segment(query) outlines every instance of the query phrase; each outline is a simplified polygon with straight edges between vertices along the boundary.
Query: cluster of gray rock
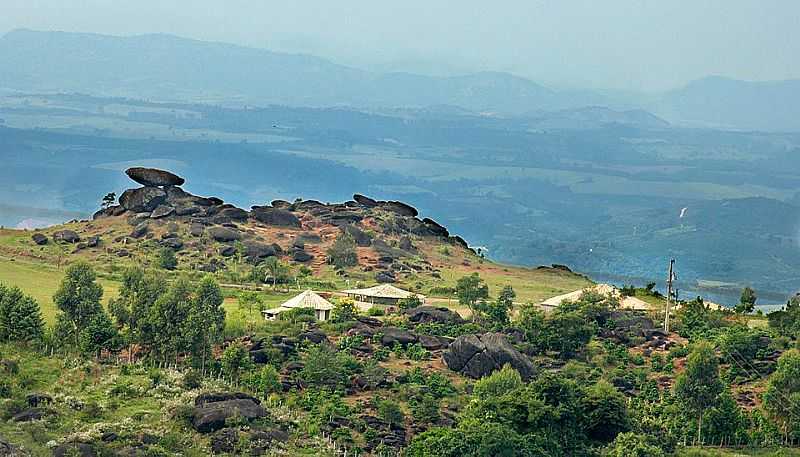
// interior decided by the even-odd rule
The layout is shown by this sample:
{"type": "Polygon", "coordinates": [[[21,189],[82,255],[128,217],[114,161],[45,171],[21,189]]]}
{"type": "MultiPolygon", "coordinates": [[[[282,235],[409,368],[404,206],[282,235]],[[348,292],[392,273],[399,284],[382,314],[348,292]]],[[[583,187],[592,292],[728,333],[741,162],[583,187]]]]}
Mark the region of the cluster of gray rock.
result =
{"type": "MultiPolygon", "coordinates": [[[[363,266],[367,270],[375,270],[375,279],[380,282],[390,283],[398,280],[398,274],[427,268],[436,273],[431,265],[411,265],[399,259],[405,257],[410,258],[417,252],[410,236],[433,236],[468,248],[463,239],[450,235],[446,228],[428,218],[420,219],[415,208],[399,201],[378,201],[357,193],[352,200],[339,204],[326,204],[313,200],[298,200],[294,202],[275,200],[268,205],[252,207],[249,211],[224,202],[221,198],[195,196],[181,189],[186,180],[168,171],[149,168],[136,167],[126,170],[126,174],[143,187],[125,190],[120,196],[117,205],[108,206],[95,213],[94,219],[125,215],[132,229],[126,239],[152,238],[151,224],[160,220],[181,220],[188,223],[190,236],[196,237],[207,236],[217,242],[228,245],[220,247],[218,253],[223,258],[235,255],[234,242],[240,241],[244,246],[247,259],[254,261],[272,256],[288,255],[296,262],[304,263],[313,261],[314,255],[306,250],[306,244],[320,242],[319,236],[313,233],[313,228],[331,224],[352,236],[359,247],[372,247],[379,255],[377,264],[363,266]],[[296,238],[286,252],[279,245],[266,243],[241,226],[249,221],[256,224],[294,229],[311,228],[296,238]],[[361,223],[368,216],[378,221],[381,231],[388,235],[400,235],[400,241],[388,242],[361,227],[361,223]]],[[[159,241],[162,245],[178,251],[185,242],[173,234],[159,241]]],[[[80,238],[77,233],[66,230],[57,233],[57,242],[80,243],[80,238]]],[[[224,266],[224,260],[213,259],[199,268],[213,272],[224,266]]],[[[36,244],[45,244],[47,239],[34,235],[36,244]]],[[[128,255],[127,249],[119,249],[118,256],[128,255]]]]}

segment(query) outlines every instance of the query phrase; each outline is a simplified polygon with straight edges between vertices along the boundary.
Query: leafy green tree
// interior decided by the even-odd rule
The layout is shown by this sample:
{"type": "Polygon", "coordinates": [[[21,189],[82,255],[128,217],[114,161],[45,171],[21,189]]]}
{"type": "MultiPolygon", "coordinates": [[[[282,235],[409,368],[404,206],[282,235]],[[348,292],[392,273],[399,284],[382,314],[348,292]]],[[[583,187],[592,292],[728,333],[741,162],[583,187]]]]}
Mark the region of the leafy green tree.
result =
{"type": "Polygon", "coordinates": [[[80,331],[79,345],[80,349],[84,354],[98,357],[103,349],[109,350],[114,348],[118,333],[111,320],[104,310],[97,313],[92,317],[87,326],[80,331]]]}
{"type": "Polygon", "coordinates": [[[503,287],[503,288],[497,300],[497,302],[505,306],[505,307],[509,309],[513,308],[514,300],[516,297],[516,293],[511,285],[507,285],[503,287]]]}
{"type": "Polygon", "coordinates": [[[269,394],[279,392],[281,391],[280,375],[274,366],[267,364],[247,379],[247,383],[252,390],[260,394],[263,398],[269,394]]]}
{"type": "Polygon", "coordinates": [[[524,383],[519,373],[513,368],[509,364],[505,364],[502,368],[479,380],[475,384],[473,388],[473,395],[479,398],[487,398],[498,397],[506,394],[511,393],[524,386],[524,383]]]}
{"type": "Polygon", "coordinates": [[[12,341],[28,343],[41,340],[44,333],[44,324],[39,305],[34,299],[26,295],[17,287],[8,288],[0,284],[0,341],[12,341]]]}
{"type": "Polygon", "coordinates": [[[379,417],[389,424],[392,425],[402,425],[405,420],[405,415],[397,402],[387,399],[377,401],[377,410],[379,417]]]}
{"type": "Polygon", "coordinates": [[[712,334],[712,329],[723,327],[727,325],[723,318],[721,312],[713,310],[698,296],[697,298],[688,302],[677,312],[677,316],[680,323],[678,332],[685,337],[695,339],[700,339],[707,338],[712,334]]]}
{"type": "Polygon", "coordinates": [[[263,302],[261,296],[258,292],[254,291],[241,291],[237,296],[238,305],[240,309],[247,310],[248,314],[252,315],[253,308],[260,309],[263,302]]]}
{"type": "Polygon", "coordinates": [[[703,416],[706,410],[716,405],[717,399],[723,389],[723,385],[719,377],[719,362],[712,345],[704,340],[694,346],[687,359],[685,371],[678,376],[675,382],[674,389],[675,397],[691,412],[698,416],[697,442],[702,442],[701,435],[703,416]]]}
{"type": "Polygon", "coordinates": [[[74,340],[75,345],[79,346],[79,334],[81,329],[85,328],[96,314],[102,312],[102,307],[100,303],[103,293],[103,287],[96,282],[96,274],[90,265],[82,261],[69,266],[61,283],[53,298],[54,303],[59,310],[58,320],[63,322],[62,329],[68,332],[74,340]]]}
{"type": "Polygon", "coordinates": [[[101,208],[106,209],[113,205],[116,200],[116,195],[114,192],[110,192],[103,197],[101,203],[101,208]]]}
{"type": "Polygon", "coordinates": [[[764,407],[772,420],[778,424],[786,439],[792,434],[797,434],[800,428],[797,421],[800,416],[800,350],[792,349],[783,354],[778,360],[776,371],[769,378],[766,389],[763,395],[763,401],[764,407]]]}
{"type": "Polygon", "coordinates": [[[277,286],[278,282],[284,283],[288,278],[290,270],[289,266],[281,261],[275,256],[270,256],[262,264],[269,278],[272,279],[272,286],[274,290],[277,286]]]}
{"type": "Polygon", "coordinates": [[[355,266],[358,264],[357,245],[353,236],[346,232],[341,232],[332,246],[326,251],[328,263],[333,265],[337,269],[343,269],[355,266]]]}
{"type": "Polygon", "coordinates": [[[225,311],[222,307],[224,300],[220,287],[212,277],[206,276],[199,283],[189,306],[188,315],[185,323],[183,332],[190,340],[190,349],[194,360],[199,360],[201,370],[205,374],[205,364],[211,353],[212,345],[221,342],[225,323],[225,311]]]}
{"type": "Polygon", "coordinates": [[[440,401],[433,395],[425,393],[420,395],[415,396],[409,400],[409,406],[411,410],[414,421],[419,423],[432,424],[437,422],[441,419],[440,406],[440,401]]]}
{"type": "MultiPolygon", "coordinates": [[[[139,267],[127,268],[122,274],[122,283],[118,297],[109,301],[109,310],[128,344],[138,344],[148,347],[159,337],[154,332],[151,324],[150,311],[157,299],[167,291],[167,284],[163,273],[154,271],[146,273],[139,267]]],[[[132,362],[133,348],[129,346],[129,356],[132,362]]]]}
{"type": "Polygon", "coordinates": [[[177,257],[172,249],[166,247],[159,250],[158,259],[158,265],[162,268],[166,270],[173,270],[177,267],[178,263],[177,257]]]}
{"type": "Polygon", "coordinates": [[[664,452],[658,447],[652,444],[647,436],[634,433],[635,432],[628,432],[624,433],[620,433],[609,446],[604,449],[603,457],[665,457],[664,452]]]}
{"type": "Polygon", "coordinates": [[[408,297],[398,301],[398,307],[403,310],[415,308],[424,304],[418,295],[412,295],[408,297]]]}
{"type": "Polygon", "coordinates": [[[180,278],[168,288],[166,292],[158,297],[149,309],[148,324],[148,330],[153,337],[149,342],[152,353],[166,363],[171,354],[177,362],[179,353],[188,350],[192,334],[185,332],[188,319],[193,306],[191,293],[192,289],[191,284],[184,278],[180,278]]]}
{"type": "Polygon", "coordinates": [[[546,350],[549,346],[549,332],[550,332],[544,312],[538,309],[534,306],[525,306],[520,309],[519,317],[515,324],[524,333],[526,341],[535,352],[541,352],[546,350]]]}
{"type": "Polygon", "coordinates": [[[727,445],[740,442],[746,442],[747,438],[747,419],[728,388],[719,395],[715,406],[709,409],[704,420],[704,428],[703,435],[707,438],[709,442],[720,443],[727,445]]]}
{"type": "Polygon", "coordinates": [[[221,358],[221,362],[223,373],[231,379],[234,383],[238,383],[244,373],[252,367],[252,361],[246,348],[240,343],[234,343],[224,350],[221,358]]]}
{"type": "Polygon", "coordinates": [[[353,300],[348,297],[338,300],[334,307],[331,316],[331,321],[338,323],[353,321],[358,315],[358,311],[353,300]]]}
{"type": "Polygon", "coordinates": [[[299,378],[307,384],[323,387],[335,388],[344,384],[349,376],[349,372],[346,366],[350,361],[345,360],[346,355],[343,353],[339,353],[331,346],[327,344],[321,344],[310,348],[304,359],[304,366],[299,374],[299,378]]]}
{"type": "Polygon", "coordinates": [[[458,279],[456,286],[456,294],[461,305],[466,306],[470,309],[472,316],[472,320],[475,321],[477,316],[476,304],[481,300],[487,299],[489,294],[488,287],[476,272],[471,274],[464,276],[458,279]]]}
{"type": "Polygon", "coordinates": [[[603,442],[610,442],[620,433],[630,430],[630,425],[625,397],[612,385],[606,381],[601,380],[587,389],[582,401],[582,407],[585,412],[584,419],[585,423],[584,427],[589,438],[603,442]]]}
{"type": "Polygon", "coordinates": [[[735,307],[735,311],[740,314],[751,313],[753,312],[757,300],[757,296],[755,290],[748,286],[743,289],[741,294],[740,301],[735,307]]]}

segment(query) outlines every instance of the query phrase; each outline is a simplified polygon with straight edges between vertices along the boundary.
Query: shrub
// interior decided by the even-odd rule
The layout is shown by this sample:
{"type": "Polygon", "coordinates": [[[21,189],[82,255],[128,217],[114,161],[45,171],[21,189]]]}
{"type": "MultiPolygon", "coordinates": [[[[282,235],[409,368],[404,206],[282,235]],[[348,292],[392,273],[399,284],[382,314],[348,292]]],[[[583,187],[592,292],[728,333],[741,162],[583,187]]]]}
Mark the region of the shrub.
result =
{"type": "Polygon", "coordinates": [[[185,373],[183,380],[183,384],[186,389],[191,390],[199,388],[202,384],[203,376],[199,371],[194,370],[190,370],[185,373]]]}
{"type": "Polygon", "coordinates": [[[391,425],[399,425],[403,423],[405,419],[405,415],[397,402],[390,400],[378,400],[376,407],[379,417],[391,425]]]}
{"type": "Polygon", "coordinates": [[[163,248],[159,251],[158,258],[158,265],[162,268],[166,270],[173,270],[177,267],[178,263],[177,258],[174,252],[171,248],[163,248]]]}
{"type": "Polygon", "coordinates": [[[386,315],[383,309],[378,307],[371,307],[367,312],[367,316],[377,317],[386,315]]]}
{"type": "Polygon", "coordinates": [[[258,371],[250,375],[247,380],[247,383],[249,387],[263,397],[267,397],[271,393],[280,392],[282,387],[280,380],[280,376],[276,368],[271,365],[265,365],[258,371]]]}

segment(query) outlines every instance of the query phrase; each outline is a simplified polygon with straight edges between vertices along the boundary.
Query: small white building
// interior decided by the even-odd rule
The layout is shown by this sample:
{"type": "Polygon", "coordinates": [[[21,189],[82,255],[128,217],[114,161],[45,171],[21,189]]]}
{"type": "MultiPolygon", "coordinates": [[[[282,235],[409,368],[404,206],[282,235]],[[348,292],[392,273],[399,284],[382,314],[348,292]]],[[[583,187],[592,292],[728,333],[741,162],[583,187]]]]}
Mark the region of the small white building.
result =
{"type": "Polygon", "coordinates": [[[399,301],[416,295],[423,304],[425,303],[425,296],[420,294],[404,290],[389,284],[381,284],[372,287],[360,289],[351,289],[342,291],[353,299],[360,310],[365,311],[374,306],[381,305],[386,307],[391,306],[397,306],[399,301]]]}
{"type": "Polygon", "coordinates": [[[309,289],[285,302],[276,308],[265,310],[263,312],[266,320],[275,320],[280,313],[290,309],[303,308],[310,308],[314,309],[316,319],[320,321],[325,321],[329,320],[331,316],[331,312],[334,307],[329,301],[309,289]]]}

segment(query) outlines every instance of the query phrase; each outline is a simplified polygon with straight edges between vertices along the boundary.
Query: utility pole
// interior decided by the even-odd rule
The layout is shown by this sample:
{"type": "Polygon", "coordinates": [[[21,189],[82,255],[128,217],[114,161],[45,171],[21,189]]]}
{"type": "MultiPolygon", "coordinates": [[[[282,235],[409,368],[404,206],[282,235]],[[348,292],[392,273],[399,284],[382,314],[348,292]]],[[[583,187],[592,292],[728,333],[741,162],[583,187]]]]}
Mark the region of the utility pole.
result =
{"type": "Polygon", "coordinates": [[[667,283],[667,297],[665,313],[664,324],[664,328],[665,332],[669,333],[670,325],[669,321],[670,315],[671,301],[673,297],[673,282],[676,277],[674,271],[674,267],[675,259],[671,259],[669,263],[667,283]]]}

